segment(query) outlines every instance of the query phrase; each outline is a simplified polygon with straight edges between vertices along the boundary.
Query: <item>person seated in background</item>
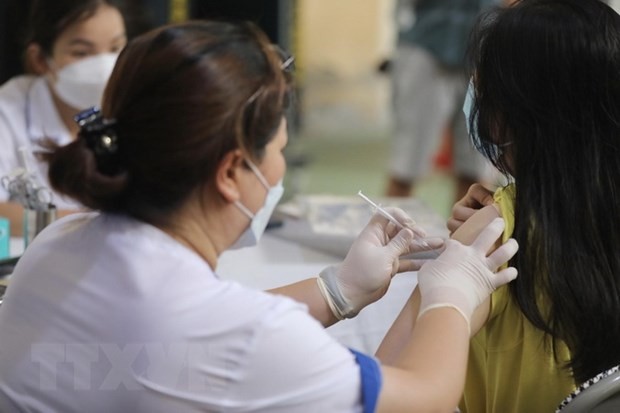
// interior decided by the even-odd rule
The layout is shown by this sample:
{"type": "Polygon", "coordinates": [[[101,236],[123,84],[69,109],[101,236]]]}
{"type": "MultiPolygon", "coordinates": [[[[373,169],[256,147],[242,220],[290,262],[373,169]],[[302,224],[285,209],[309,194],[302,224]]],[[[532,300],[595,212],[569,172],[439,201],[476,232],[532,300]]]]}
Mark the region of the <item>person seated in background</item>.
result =
{"type": "MultiPolygon", "coordinates": [[[[620,363],[620,150],[620,16],[604,2],[597,0],[520,0],[510,8],[494,10],[483,16],[475,28],[470,47],[472,81],[464,109],[468,120],[470,135],[479,151],[513,182],[491,196],[479,186],[472,187],[469,195],[455,206],[449,227],[454,238],[467,242],[490,220],[500,216],[507,222],[504,237],[515,237],[522,248],[512,261],[520,275],[517,280],[497,290],[476,313],[472,321],[473,336],[464,396],[460,406],[462,412],[490,412],[505,413],[553,411],[576,385],[620,363]]],[[[417,303],[414,299],[403,313],[403,327],[414,316],[417,303]]],[[[383,348],[378,351],[386,360],[398,353],[398,347],[383,348]]]]}
{"type": "MultiPolygon", "coordinates": [[[[3,84],[0,91],[0,177],[9,176],[19,168],[28,168],[38,185],[51,190],[47,177],[47,166],[35,158],[34,152],[41,150],[41,142],[48,138],[61,145],[69,143],[77,137],[78,127],[73,118],[79,111],[100,103],[103,91],[118,55],[127,42],[124,21],[119,2],[112,0],[34,0],[31,7],[28,33],[24,56],[26,65],[33,74],[16,76],[3,84]]],[[[0,185],[0,216],[10,219],[11,235],[22,235],[23,204],[12,201],[6,188],[0,185]]],[[[79,203],[52,191],[52,200],[61,215],[80,209],[79,203]]]]}
{"type": "Polygon", "coordinates": [[[291,57],[282,54],[255,25],[197,21],[160,28],[133,39],[121,53],[105,92],[101,111],[87,111],[76,141],[62,147],[51,143],[43,157],[48,161],[52,187],[96,212],[74,213],[47,226],[27,249],[13,272],[0,315],[0,411],[117,412],[164,412],[233,411],[281,413],[452,411],[460,398],[464,382],[472,312],[495,289],[518,276],[514,268],[496,270],[515,254],[518,245],[512,239],[488,254],[505,227],[501,219],[491,222],[470,247],[449,239],[441,255],[420,268],[407,255],[428,249],[414,239],[413,222],[401,209],[389,209],[402,228],[377,212],[358,236],[341,264],[325,268],[318,276],[264,293],[217,276],[218,257],[226,250],[256,245],[263,233],[272,212],[281,196],[286,164],[283,152],[288,140],[285,114],[292,90],[291,57]],[[396,366],[381,366],[374,357],[345,348],[323,329],[339,320],[354,317],[365,307],[383,297],[395,273],[419,269],[418,281],[424,300],[413,338],[396,366]]]}

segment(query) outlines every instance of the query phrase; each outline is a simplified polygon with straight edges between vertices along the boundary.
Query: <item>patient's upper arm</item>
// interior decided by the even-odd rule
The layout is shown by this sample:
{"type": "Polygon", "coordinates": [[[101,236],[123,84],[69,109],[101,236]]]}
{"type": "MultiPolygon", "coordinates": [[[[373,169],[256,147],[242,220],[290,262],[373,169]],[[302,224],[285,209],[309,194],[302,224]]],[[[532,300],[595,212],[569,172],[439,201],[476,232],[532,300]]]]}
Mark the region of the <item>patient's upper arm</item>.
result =
{"type": "MultiPolygon", "coordinates": [[[[451,238],[455,239],[466,245],[470,245],[482,230],[494,219],[501,216],[496,205],[490,205],[485,207],[484,207],[478,211],[466,221],[452,234],[451,238]]],[[[501,245],[501,240],[499,240],[497,245],[501,245]]]]}

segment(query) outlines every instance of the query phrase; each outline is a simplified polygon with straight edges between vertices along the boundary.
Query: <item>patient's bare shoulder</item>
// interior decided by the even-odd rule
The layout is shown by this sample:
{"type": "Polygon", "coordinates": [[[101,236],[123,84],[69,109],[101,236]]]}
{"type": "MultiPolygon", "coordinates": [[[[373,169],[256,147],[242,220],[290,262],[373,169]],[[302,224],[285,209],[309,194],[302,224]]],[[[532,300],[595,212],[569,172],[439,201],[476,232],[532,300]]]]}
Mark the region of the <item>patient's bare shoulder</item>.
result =
{"type": "Polygon", "coordinates": [[[467,245],[471,244],[480,232],[494,219],[501,216],[498,206],[494,204],[482,208],[473,215],[454,232],[451,237],[467,245]]]}

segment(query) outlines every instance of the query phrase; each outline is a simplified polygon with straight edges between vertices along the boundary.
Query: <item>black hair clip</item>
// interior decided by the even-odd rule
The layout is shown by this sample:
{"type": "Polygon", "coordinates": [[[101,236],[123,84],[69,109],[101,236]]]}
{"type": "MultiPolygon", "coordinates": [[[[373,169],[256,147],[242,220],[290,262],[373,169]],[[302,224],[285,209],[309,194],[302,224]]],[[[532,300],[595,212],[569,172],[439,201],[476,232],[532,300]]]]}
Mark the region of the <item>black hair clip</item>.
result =
{"type": "Polygon", "coordinates": [[[116,156],[118,151],[118,139],[115,120],[104,119],[99,108],[92,107],[77,114],[74,119],[80,127],[79,137],[86,141],[87,146],[94,152],[100,170],[105,173],[113,173],[117,172],[118,168],[116,156]]]}

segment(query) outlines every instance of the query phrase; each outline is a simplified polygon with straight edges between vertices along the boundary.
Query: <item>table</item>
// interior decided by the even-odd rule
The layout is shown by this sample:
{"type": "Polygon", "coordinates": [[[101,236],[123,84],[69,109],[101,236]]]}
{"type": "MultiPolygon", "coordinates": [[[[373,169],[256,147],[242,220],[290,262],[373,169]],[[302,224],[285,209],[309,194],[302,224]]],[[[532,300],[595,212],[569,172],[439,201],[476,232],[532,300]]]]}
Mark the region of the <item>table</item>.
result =
{"type": "MultiPolygon", "coordinates": [[[[327,254],[275,236],[268,231],[256,247],[225,252],[221,257],[216,272],[223,278],[237,281],[245,285],[261,289],[268,289],[292,283],[304,279],[316,276],[325,266],[340,262],[341,258],[327,254]]],[[[400,274],[394,278],[385,296],[380,300],[365,308],[355,318],[342,321],[326,329],[330,334],[344,345],[369,354],[374,354],[385,334],[405,303],[417,283],[417,275],[414,271],[400,274]]]]}

